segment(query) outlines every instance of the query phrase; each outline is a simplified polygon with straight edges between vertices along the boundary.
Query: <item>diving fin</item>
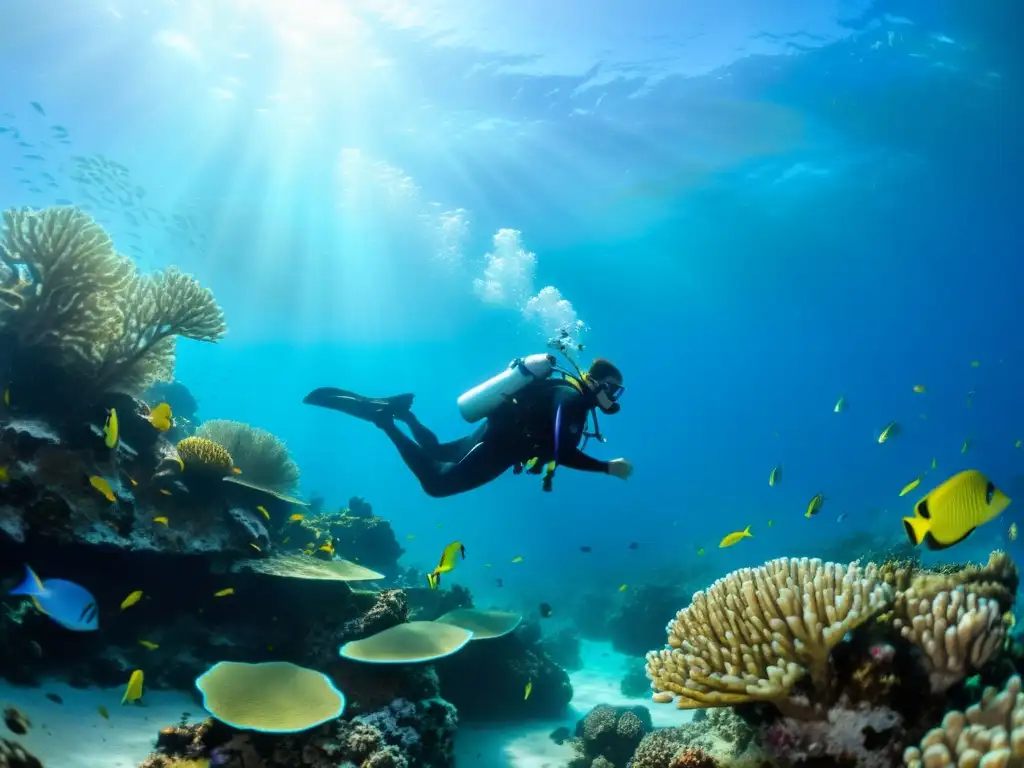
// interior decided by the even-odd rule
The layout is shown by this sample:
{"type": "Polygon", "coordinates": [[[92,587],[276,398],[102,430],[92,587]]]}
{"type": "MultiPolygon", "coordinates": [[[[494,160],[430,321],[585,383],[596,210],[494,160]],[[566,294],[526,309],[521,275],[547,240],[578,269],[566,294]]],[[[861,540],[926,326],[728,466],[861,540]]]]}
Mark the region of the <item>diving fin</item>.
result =
{"type": "Polygon", "coordinates": [[[368,398],[349,391],[328,387],[314,389],[304,398],[303,403],[335,410],[368,421],[376,423],[384,414],[399,417],[410,410],[414,397],[412,393],[407,393],[385,398],[368,398]]]}

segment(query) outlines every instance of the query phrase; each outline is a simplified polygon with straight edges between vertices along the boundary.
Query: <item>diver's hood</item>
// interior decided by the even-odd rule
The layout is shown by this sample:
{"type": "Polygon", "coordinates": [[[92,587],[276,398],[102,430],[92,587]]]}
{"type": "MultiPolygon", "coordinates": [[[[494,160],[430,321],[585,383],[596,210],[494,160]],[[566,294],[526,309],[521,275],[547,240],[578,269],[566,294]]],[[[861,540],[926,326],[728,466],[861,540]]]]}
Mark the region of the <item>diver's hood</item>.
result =
{"type": "Polygon", "coordinates": [[[617,402],[613,402],[607,409],[598,403],[597,406],[602,412],[608,415],[613,415],[617,413],[621,410],[621,405],[617,402]]]}

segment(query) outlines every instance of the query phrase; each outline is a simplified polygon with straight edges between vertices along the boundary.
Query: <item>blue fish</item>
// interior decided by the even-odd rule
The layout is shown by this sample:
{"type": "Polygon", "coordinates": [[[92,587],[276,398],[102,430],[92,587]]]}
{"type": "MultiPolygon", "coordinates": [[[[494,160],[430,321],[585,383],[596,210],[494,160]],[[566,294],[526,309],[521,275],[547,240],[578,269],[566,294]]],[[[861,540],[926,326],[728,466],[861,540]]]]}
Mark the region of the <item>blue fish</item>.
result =
{"type": "Polygon", "coordinates": [[[65,628],[74,631],[93,631],[98,629],[98,610],[96,600],[89,591],[75,583],[60,579],[41,580],[30,567],[26,565],[26,578],[19,586],[10,591],[10,595],[23,595],[31,597],[39,610],[65,628]]]}

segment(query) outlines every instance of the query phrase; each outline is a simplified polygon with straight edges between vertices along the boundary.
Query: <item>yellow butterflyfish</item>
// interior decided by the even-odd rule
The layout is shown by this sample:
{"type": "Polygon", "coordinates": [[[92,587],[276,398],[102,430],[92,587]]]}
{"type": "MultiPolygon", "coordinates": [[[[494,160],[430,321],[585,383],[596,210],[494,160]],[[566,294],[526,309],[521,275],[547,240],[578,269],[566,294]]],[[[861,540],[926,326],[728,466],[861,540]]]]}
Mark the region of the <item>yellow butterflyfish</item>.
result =
{"type": "Polygon", "coordinates": [[[304,515],[300,513],[293,513],[289,518],[289,522],[299,522],[304,519],[304,515]]]}
{"type": "Polygon", "coordinates": [[[153,427],[161,432],[170,430],[173,424],[173,420],[171,407],[167,402],[162,402],[152,409],[148,418],[153,427]]]}
{"type": "Polygon", "coordinates": [[[952,546],[964,540],[979,526],[997,517],[1012,502],[985,475],[976,470],[966,470],[955,475],[938,486],[915,504],[913,517],[903,517],[905,531],[912,545],[916,546],[923,541],[931,550],[941,550],[952,546]]]}
{"type": "Polygon", "coordinates": [[[220,597],[233,595],[235,591],[232,587],[229,587],[216,592],[214,594],[215,597],[220,597]]]}
{"type": "Polygon", "coordinates": [[[106,447],[112,449],[117,446],[119,438],[119,424],[116,409],[112,408],[108,410],[106,419],[103,427],[104,441],[106,447]]]}
{"type": "Polygon", "coordinates": [[[169,519],[165,516],[156,516],[152,518],[152,522],[166,526],[170,525],[169,524],[169,519]]]}
{"type": "Polygon", "coordinates": [[[427,576],[429,585],[431,589],[437,589],[440,583],[440,578],[442,574],[452,571],[456,566],[460,558],[464,560],[466,555],[465,548],[460,541],[455,541],[446,546],[442,553],[437,567],[427,576]]]}
{"type": "Polygon", "coordinates": [[[810,518],[821,511],[825,498],[822,493],[818,493],[809,501],[807,509],[805,513],[805,518],[810,518]]]}

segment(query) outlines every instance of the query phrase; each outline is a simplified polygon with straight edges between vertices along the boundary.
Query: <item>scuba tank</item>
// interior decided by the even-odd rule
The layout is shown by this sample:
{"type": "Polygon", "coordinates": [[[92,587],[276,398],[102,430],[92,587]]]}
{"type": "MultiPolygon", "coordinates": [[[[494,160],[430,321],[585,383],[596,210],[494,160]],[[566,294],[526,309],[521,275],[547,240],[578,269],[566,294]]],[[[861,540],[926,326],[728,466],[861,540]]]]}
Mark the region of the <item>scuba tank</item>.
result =
{"type": "Polygon", "coordinates": [[[555,369],[556,359],[551,353],[541,353],[513,360],[505,370],[461,395],[457,400],[460,413],[467,422],[474,423],[488,416],[500,405],[513,396],[534,380],[541,380],[549,378],[555,369]]]}

